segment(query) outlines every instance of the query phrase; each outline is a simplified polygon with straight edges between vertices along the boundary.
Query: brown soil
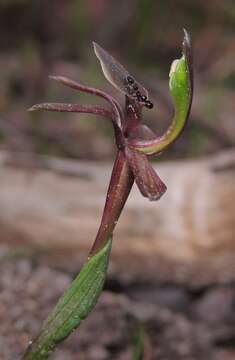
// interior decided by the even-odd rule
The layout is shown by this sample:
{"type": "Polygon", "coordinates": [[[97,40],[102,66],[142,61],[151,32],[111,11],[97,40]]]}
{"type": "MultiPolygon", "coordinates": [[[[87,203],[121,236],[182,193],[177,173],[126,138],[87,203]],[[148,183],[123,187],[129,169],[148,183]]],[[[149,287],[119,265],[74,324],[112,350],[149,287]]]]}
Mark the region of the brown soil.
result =
{"type": "MultiPolygon", "coordinates": [[[[208,287],[192,290],[172,284],[163,284],[149,285],[136,282],[127,286],[111,278],[107,282],[103,293],[95,309],[82,326],[69,337],[50,358],[58,360],[72,360],[76,359],[93,360],[117,359],[124,360],[133,359],[134,344],[142,339],[144,344],[144,359],[170,360],[174,359],[207,360],[229,360],[235,358],[235,287],[231,285],[221,286],[215,284],[208,287]]],[[[30,340],[35,337],[43,321],[59,296],[72,279],[71,274],[59,271],[29,259],[4,258],[0,264],[0,317],[1,321],[0,334],[0,359],[5,360],[20,359],[30,340]]]]}

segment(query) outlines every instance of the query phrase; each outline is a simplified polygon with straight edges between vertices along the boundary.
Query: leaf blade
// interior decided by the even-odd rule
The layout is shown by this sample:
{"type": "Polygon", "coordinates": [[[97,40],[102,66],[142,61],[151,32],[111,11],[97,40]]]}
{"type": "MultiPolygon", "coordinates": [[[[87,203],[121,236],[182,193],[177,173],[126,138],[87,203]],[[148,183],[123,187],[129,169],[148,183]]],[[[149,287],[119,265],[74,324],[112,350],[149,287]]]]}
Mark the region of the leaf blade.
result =
{"type": "Polygon", "coordinates": [[[106,275],[112,243],[112,239],[109,239],[106,245],[86,262],[75,279],[64,293],[44,323],[41,332],[38,337],[26,353],[23,359],[25,360],[34,359],[47,359],[58,343],[67,337],[72,331],[78,327],[83,319],[86,318],[95,305],[102,290],[106,275]]]}

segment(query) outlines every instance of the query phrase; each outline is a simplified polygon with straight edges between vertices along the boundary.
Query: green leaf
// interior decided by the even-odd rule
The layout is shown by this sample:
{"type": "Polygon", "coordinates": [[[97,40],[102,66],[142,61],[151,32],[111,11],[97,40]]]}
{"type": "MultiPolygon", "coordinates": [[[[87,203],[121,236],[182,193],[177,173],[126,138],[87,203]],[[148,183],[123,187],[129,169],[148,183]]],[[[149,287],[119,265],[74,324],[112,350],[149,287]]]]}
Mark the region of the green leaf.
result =
{"type": "Polygon", "coordinates": [[[145,333],[143,327],[139,324],[138,324],[133,335],[133,349],[132,360],[143,360],[144,358],[144,351],[145,333]]]}
{"type": "Polygon", "coordinates": [[[87,261],[80,271],[78,275],[65,292],[43,325],[42,330],[37,339],[29,347],[23,359],[43,360],[48,358],[58,343],[59,343],[64,339],[75,329],[79,326],[82,320],[86,318],[95,305],[102,290],[106,276],[108,264],[112,243],[112,239],[110,239],[104,247],[87,261]]]}

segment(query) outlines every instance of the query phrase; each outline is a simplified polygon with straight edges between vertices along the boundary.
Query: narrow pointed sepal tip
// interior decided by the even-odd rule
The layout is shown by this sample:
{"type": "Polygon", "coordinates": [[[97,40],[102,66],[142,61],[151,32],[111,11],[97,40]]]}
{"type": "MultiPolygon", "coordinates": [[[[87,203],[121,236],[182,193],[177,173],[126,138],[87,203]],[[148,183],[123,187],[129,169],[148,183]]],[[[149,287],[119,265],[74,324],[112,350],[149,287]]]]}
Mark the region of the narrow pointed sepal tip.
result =
{"type": "Polygon", "coordinates": [[[184,28],[183,27],[184,37],[184,38],[188,38],[189,40],[190,37],[189,32],[184,28]]]}
{"type": "Polygon", "coordinates": [[[33,112],[38,110],[37,105],[33,105],[33,106],[26,110],[29,112],[33,112]]]}
{"type": "Polygon", "coordinates": [[[51,80],[60,81],[64,79],[64,77],[62,76],[54,75],[50,75],[47,77],[51,80]]]}
{"type": "Polygon", "coordinates": [[[186,60],[187,67],[188,73],[189,88],[191,101],[192,103],[193,90],[194,84],[193,65],[193,51],[192,46],[191,37],[189,33],[186,29],[182,29],[184,30],[183,50],[183,54],[186,60]]]}
{"type": "Polygon", "coordinates": [[[186,48],[187,49],[191,48],[191,39],[190,34],[186,31],[188,30],[183,29],[184,33],[183,45],[183,49],[184,53],[186,48]]]}
{"type": "MultiPolygon", "coordinates": [[[[31,112],[38,111],[62,111],[63,109],[63,105],[65,104],[49,103],[39,103],[41,104],[36,104],[32,106],[32,107],[27,110],[31,112]]],[[[67,107],[67,104],[64,105],[67,107]]]]}
{"type": "Polygon", "coordinates": [[[99,55],[99,51],[102,51],[102,48],[98,45],[100,44],[97,44],[94,40],[92,43],[94,52],[97,58],[100,60],[99,55]]]}
{"type": "Polygon", "coordinates": [[[43,110],[48,110],[48,104],[36,104],[34,105],[27,110],[27,111],[31,112],[43,110]]]}
{"type": "Polygon", "coordinates": [[[98,46],[100,46],[94,41],[92,41],[92,44],[94,49],[98,46]]]}

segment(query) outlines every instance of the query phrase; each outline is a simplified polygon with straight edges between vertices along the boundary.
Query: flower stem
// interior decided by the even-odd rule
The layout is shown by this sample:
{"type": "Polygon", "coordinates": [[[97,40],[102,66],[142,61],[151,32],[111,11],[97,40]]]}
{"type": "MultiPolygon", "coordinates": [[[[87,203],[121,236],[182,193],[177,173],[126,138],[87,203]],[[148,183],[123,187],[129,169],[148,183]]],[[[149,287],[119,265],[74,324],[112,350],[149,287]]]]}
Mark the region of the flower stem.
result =
{"type": "Polygon", "coordinates": [[[123,152],[124,151],[119,150],[117,154],[115,162],[113,168],[110,182],[106,198],[106,200],[100,226],[94,243],[90,252],[90,256],[94,255],[98,251],[106,244],[107,240],[112,234],[129,194],[133,184],[134,180],[133,174],[129,167],[126,157],[123,152]]]}

